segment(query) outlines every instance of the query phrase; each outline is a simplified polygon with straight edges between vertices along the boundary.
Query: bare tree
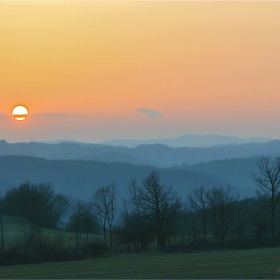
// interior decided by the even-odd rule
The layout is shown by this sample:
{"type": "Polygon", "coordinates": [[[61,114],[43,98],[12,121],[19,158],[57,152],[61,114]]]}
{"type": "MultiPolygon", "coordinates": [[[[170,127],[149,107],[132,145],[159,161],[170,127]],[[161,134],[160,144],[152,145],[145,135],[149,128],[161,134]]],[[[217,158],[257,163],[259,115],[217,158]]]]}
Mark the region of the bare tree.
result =
{"type": "Polygon", "coordinates": [[[58,224],[61,223],[62,218],[65,217],[66,214],[69,213],[69,207],[70,203],[68,198],[65,196],[61,194],[58,194],[53,197],[51,204],[52,211],[54,216],[56,220],[54,221],[58,224]]]}
{"type": "Polygon", "coordinates": [[[207,232],[207,225],[206,227],[207,219],[207,208],[208,204],[207,197],[207,192],[205,188],[205,187],[202,186],[198,188],[193,190],[192,195],[191,193],[188,197],[190,207],[193,211],[199,218],[202,224],[204,237],[204,240],[206,240],[207,232]]]}
{"type": "Polygon", "coordinates": [[[130,184],[127,190],[129,207],[133,210],[132,211],[136,213],[136,215],[141,215],[141,211],[140,194],[140,190],[139,186],[138,186],[135,178],[133,179],[132,179],[130,184]]]}
{"type": "Polygon", "coordinates": [[[209,210],[209,222],[212,233],[217,242],[224,242],[228,229],[229,225],[232,221],[234,217],[234,212],[235,206],[234,202],[236,199],[235,195],[234,195],[231,187],[227,186],[226,188],[222,187],[216,187],[211,189],[207,191],[207,198],[209,210]]]}
{"type": "Polygon", "coordinates": [[[135,179],[131,181],[129,188],[127,189],[128,195],[128,201],[125,202],[125,208],[122,217],[122,226],[119,232],[121,233],[122,238],[130,242],[134,243],[135,249],[139,249],[139,242],[140,244],[140,250],[144,249],[156,236],[157,242],[157,247],[160,251],[166,245],[166,241],[176,234],[177,228],[179,228],[179,219],[182,219],[183,215],[184,207],[180,197],[174,192],[171,186],[168,187],[160,182],[159,172],[153,171],[142,181],[142,186],[138,186],[135,179]]]}
{"type": "Polygon", "coordinates": [[[183,205],[181,199],[173,190],[171,186],[167,187],[161,183],[158,172],[152,171],[143,181],[142,186],[139,190],[139,195],[141,210],[146,218],[154,224],[157,241],[157,246],[160,251],[164,247],[166,243],[167,229],[172,221],[178,217],[182,213],[183,205]]]}
{"type": "Polygon", "coordinates": [[[150,221],[146,219],[144,215],[138,214],[130,208],[131,209],[126,208],[127,203],[124,203],[124,208],[121,214],[120,226],[118,230],[118,234],[120,239],[125,243],[127,247],[127,251],[131,251],[131,243],[133,246],[133,250],[136,252],[142,251],[144,249],[154,240],[154,232],[153,225],[150,221]]]}
{"type": "Polygon", "coordinates": [[[4,200],[2,196],[0,196],[0,226],[1,242],[1,252],[3,253],[5,250],[4,239],[4,235],[3,220],[3,212],[4,204],[4,200]]]}
{"type": "Polygon", "coordinates": [[[104,187],[99,189],[94,193],[94,195],[91,201],[94,213],[95,213],[98,219],[100,226],[102,229],[103,233],[103,237],[105,246],[107,246],[106,237],[106,229],[107,219],[108,213],[107,215],[108,210],[107,207],[108,209],[107,203],[108,205],[107,198],[107,194],[105,189],[104,187]]]}
{"type": "Polygon", "coordinates": [[[198,212],[196,208],[193,204],[189,203],[187,206],[186,221],[187,232],[189,237],[189,241],[193,241],[197,240],[198,234],[199,236],[200,220],[198,214],[198,212]]]}
{"type": "Polygon", "coordinates": [[[270,220],[271,238],[274,238],[275,226],[276,210],[280,200],[280,158],[279,156],[273,159],[269,157],[263,157],[258,161],[257,166],[260,172],[260,176],[252,172],[252,178],[256,185],[256,186],[260,188],[256,190],[257,196],[263,200],[265,210],[269,212],[270,216],[270,220]]]}
{"type": "Polygon", "coordinates": [[[1,252],[4,252],[5,248],[4,245],[4,236],[3,223],[2,208],[0,204],[0,220],[1,236],[1,252]]]}
{"type": "Polygon", "coordinates": [[[92,213],[92,208],[90,203],[80,201],[73,205],[72,206],[72,213],[70,217],[70,220],[68,224],[68,228],[72,231],[75,236],[77,247],[79,247],[79,241],[80,235],[81,233],[86,234],[86,243],[88,246],[89,240],[89,233],[92,232],[97,231],[98,229],[96,218],[93,212],[92,213]]]}
{"type": "Polygon", "coordinates": [[[112,249],[113,241],[112,230],[116,209],[116,187],[114,183],[112,183],[108,185],[100,188],[95,192],[91,201],[94,213],[95,213],[99,221],[101,227],[103,231],[103,234],[104,244],[107,245],[106,238],[106,226],[110,227],[109,228],[110,242],[111,251],[112,249]]]}
{"type": "Polygon", "coordinates": [[[42,228],[36,226],[31,224],[32,225],[23,225],[23,229],[22,234],[23,232],[24,250],[25,252],[29,250],[32,250],[32,247],[37,244],[43,245],[44,244],[48,241],[50,234],[44,234],[42,228]]]}
{"type": "Polygon", "coordinates": [[[121,220],[120,227],[118,231],[119,236],[121,240],[125,243],[127,247],[127,251],[131,251],[131,243],[133,246],[133,250],[137,252],[144,249],[153,241],[154,237],[153,225],[144,215],[143,211],[141,210],[140,193],[140,187],[136,184],[136,179],[132,179],[127,189],[127,193],[128,199],[123,201],[123,209],[121,213],[121,220]]]}
{"type": "Polygon", "coordinates": [[[98,226],[96,217],[92,211],[92,208],[90,203],[85,203],[83,208],[84,208],[82,219],[82,229],[84,233],[85,231],[86,237],[86,243],[88,246],[89,242],[89,233],[98,231],[99,226],[98,226]]]}
{"type": "Polygon", "coordinates": [[[252,209],[248,206],[248,201],[246,200],[241,200],[239,194],[237,194],[235,203],[236,207],[235,212],[235,218],[232,227],[234,235],[237,236],[238,241],[240,241],[243,236],[248,229],[249,228],[250,220],[252,220],[252,216],[249,220],[249,216],[252,215],[252,209]]]}
{"type": "Polygon", "coordinates": [[[112,252],[113,244],[113,226],[116,210],[116,187],[115,183],[111,183],[111,184],[107,186],[108,194],[108,202],[109,200],[108,209],[108,218],[107,220],[109,229],[110,241],[110,247],[112,252]]]}
{"type": "Polygon", "coordinates": [[[79,200],[76,204],[72,205],[72,213],[70,217],[70,221],[69,222],[68,227],[73,233],[74,234],[77,247],[81,246],[80,245],[79,242],[80,232],[81,234],[82,217],[84,214],[84,203],[80,201],[79,200]]]}

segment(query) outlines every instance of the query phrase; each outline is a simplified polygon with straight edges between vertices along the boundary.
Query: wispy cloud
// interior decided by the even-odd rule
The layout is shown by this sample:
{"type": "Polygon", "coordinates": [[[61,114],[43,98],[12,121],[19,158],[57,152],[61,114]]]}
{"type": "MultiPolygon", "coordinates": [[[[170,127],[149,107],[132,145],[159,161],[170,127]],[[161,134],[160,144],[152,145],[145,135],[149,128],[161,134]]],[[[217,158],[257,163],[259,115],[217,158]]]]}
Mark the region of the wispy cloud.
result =
{"type": "Polygon", "coordinates": [[[60,117],[69,116],[69,114],[54,113],[43,113],[41,114],[33,114],[33,116],[37,116],[42,117],[40,116],[45,117],[60,117]]]}
{"type": "Polygon", "coordinates": [[[156,119],[156,118],[160,118],[163,116],[160,113],[155,110],[153,110],[146,108],[138,108],[137,111],[150,117],[156,119]]]}

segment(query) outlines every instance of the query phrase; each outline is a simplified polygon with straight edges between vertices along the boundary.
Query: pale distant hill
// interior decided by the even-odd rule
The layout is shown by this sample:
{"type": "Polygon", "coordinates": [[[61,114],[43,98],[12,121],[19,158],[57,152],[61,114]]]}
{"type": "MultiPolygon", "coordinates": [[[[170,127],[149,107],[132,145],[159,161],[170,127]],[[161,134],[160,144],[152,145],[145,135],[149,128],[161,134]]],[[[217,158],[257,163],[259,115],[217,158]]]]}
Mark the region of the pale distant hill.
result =
{"type": "Polygon", "coordinates": [[[67,143],[78,143],[82,144],[83,142],[70,139],[62,139],[64,140],[60,140],[46,141],[41,141],[41,143],[52,144],[67,143]]]}
{"type": "Polygon", "coordinates": [[[269,142],[259,143],[235,144],[219,145],[208,147],[183,147],[173,148],[162,144],[144,145],[140,145],[134,148],[130,148],[122,146],[114,146],[98,144],[73,143],[65,142],[57,144],[49,144],[32,142],[28,143],[18,143],[10,144],[3,140],[0,140],[0,155],[14,155],[39,157],[49,159],[60,159],[83,160],[109,162],[122,162],[143,165],[147,165],[161,167],[168,167],[185,163],[189,165],[216,160],[262,156],[271,155],[271,156],[280,155],[280,140],[274,140],[269,142]]]}
{"type": "Polygon", "coordinates": [[[269,138],[242,138],[226,136],[218,135],[185,135],[180,137],[170,138],[151,139],[147,140],[112,140],[103,142],[102,144],[119,146],[119,145],[128,147],[133,148],[139,145],[143,144],[147,145],[158,144],[163,144],[172,147],[208,147],[217,145],[236,144],[242,144],[256,142],[265,142],[273,140],[269,138]]]}

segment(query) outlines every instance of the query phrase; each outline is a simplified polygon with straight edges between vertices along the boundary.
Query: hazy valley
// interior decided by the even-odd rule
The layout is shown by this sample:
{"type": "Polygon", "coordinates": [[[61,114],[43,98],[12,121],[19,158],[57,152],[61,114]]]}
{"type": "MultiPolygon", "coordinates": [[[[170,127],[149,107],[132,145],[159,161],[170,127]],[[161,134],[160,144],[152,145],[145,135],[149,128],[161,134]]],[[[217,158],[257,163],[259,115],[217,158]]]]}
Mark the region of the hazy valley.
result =
{"type": "Polygon", "coordinates": [[[36,183],[45,182],[50,182],[57,192],[85,200],[99,187],[115,182],[118,188],[118,198],[125,197],[125,189],[134,177],[140,184],[144,177],[152,170],[158,170],[163,181],[166,185],[171,185],[184,197],[193,189],[202,185],[209,186],[230,184],[244,197],[253,195],[255,191],[255,186],[250,176],[252,172],[257,172],[256,163],[260,156],[267,155],[280,155],[280,141],[276,140],[261,143],[231,144],[206,147],[180,147],[174,148],[161,144],[146,145],[142,144],[133,148],[100,144],[92,144],[65,142],[49,144],[31,142],[10,144],[3,140],[0,143],[0,181],[2,194],[10,187],[28,181],[36,183]]]}
{"type": "MultiPolygon", "coordinates": [[[[24,263],[78,260],[89,259],[94,257],[126,252],[145,252],[149,250],[155,250],[171,252],[197,252],[201,250],[220,249],[221,245],[234,250],[238,246],[244,249],[271,246],[267,237],[269,227],[259,221],[259,206],[254,194],[257,188],[252,177],[252,172],[260,175],[257,164],[263,155],[279,155],[280,141],[238,144],[217,145],[208,147],[172,147],[162,144],[140,145],[133,148],[100,144],[89,144],[72,142],[44,143],[20,143],[10,144],[3,140],[0,143],[0,201],[3,208],[4,225],[5,232],[2,236],[2,258],[0,264],[24,263]],[[164,226],[159,233],[154,215],[154,203],[161,201],[160,211],[165,211],[164,226]],[[204,211],[208,221],[201,222],[199,208],[193,208],[199,191],[205,199],[207,206],[204,211]],[[10,260],[6,258],[14,249],[15,243],[20,241],[21,247],[10,260]],[[223,224],[226,228],[228,223],[230,227],[221,234],[216,234],[218,228],[223,224]],[[137,182],[134,188],[136,196],[132,196],[131,188],[133,179],[137,182]],[[135,205],[142,207],[138,214],[133,210],[135,205]],[[263,235],[267,238],[263,244],[258,243],[263,235]],[[152,204],[147,207],[143,203],[146,198],[152,204]],[[227,217],[223,221],[217,222],[218,217],[227,217]],[[29,244],[24,241],[31,237],[29,244]],[[153,192],[153,188],[158,188],[158,192],[153,192]],[[134,204],[134,197],[139,204],[134,204]],[[247,236],[250,237],[248,246],[247,236]],[[258,236],[260,227],[262,231],[258,236]]],[[[269,218],[263,212],[261,217],[264,222],[269,218]]]]}

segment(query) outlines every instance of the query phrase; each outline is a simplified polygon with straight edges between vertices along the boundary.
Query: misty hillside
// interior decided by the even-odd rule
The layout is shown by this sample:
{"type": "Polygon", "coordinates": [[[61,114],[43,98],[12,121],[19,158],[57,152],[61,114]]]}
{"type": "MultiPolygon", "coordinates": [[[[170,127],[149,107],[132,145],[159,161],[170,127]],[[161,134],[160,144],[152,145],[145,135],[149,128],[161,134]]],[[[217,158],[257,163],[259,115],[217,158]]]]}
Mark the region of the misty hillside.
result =
{"type": "Polygon", "coordinates": [[[241,193],[243,189],[251,193],[255,193],[256,187],[251,177],[252,172],[259,173],[257,166],[257,161],[261,158],[257,157],[253,157],[251,158],[240,158],[220,160],[211,161],[211,162],[197,164],[189,166],[190,165],[183,165],[177,168],[186,169],[192,171],[199,172],[220,177],[230,182],[232,185],[239,186],[241,193]]]}
{"type": "Polygon", "coordinates": [[[168,185],[172,185],[184,198],[192,189],[203,185],[208,186],[219,185],[228,183],[227,181],[216,176],[189,170],[179,169],[157,168],[149,166],[134,165],[125,163],[110,163],[89,161],[67,160],[49,160],[35,157],[13,156],[0,156],[0,188],[2,196],[8,188],[12,186],[18,186],[22,183],[28,181],[34,183],[44,183],[48,182],[52,184],[56,193],[60,193],[81,199],[88,200],[96,189],[112,182],[116,183],[118,189],[118,193],[120,198],[125,196],[125,189],[134,177],[141,184],[143,179],[153,170],[157,170],[161,177],[162,182],[168,185]]]}
{"type": "Polygon", "coordinates": [[[135,139],[127,140],[112,140],[103,142],[102,144],[109,145],[120,145],[128,147],[133,148],[139,145],[146,144],[144,145],[163,144],[172,147],[208,147],[217,145],[236,144],[242,144],[256,142],[267,142],[273,140],[268,138],[242,138],[226,136],[218,135],[183,135],[183,136],[172,138],[149,139],[147,140],[133,140],[135,139]]]}
{"type": "Polygon", "coordinates": [[[122,146],[114,146],[98,144],[70,143],[49,144],[32,142],[28,143],[19,143],[11,144],[1,139],[0,144],[0,155],[15,155],[41,157],[48,159],[63,159],[84,160],[108,162],[122,162],[143,165],[147,165],[161,167],[168,167],[185,163],[191,165],[203,162],[226,159],[254,157],[266,155],[280,155],[280,140],[275,140],[265,143],[254,143],[225,145],[221,145],[205,148],[192,148],[188,147],[172,148],[163,144],[145,145],[140,145],[134,148],[130,148],[122,146]]]}

